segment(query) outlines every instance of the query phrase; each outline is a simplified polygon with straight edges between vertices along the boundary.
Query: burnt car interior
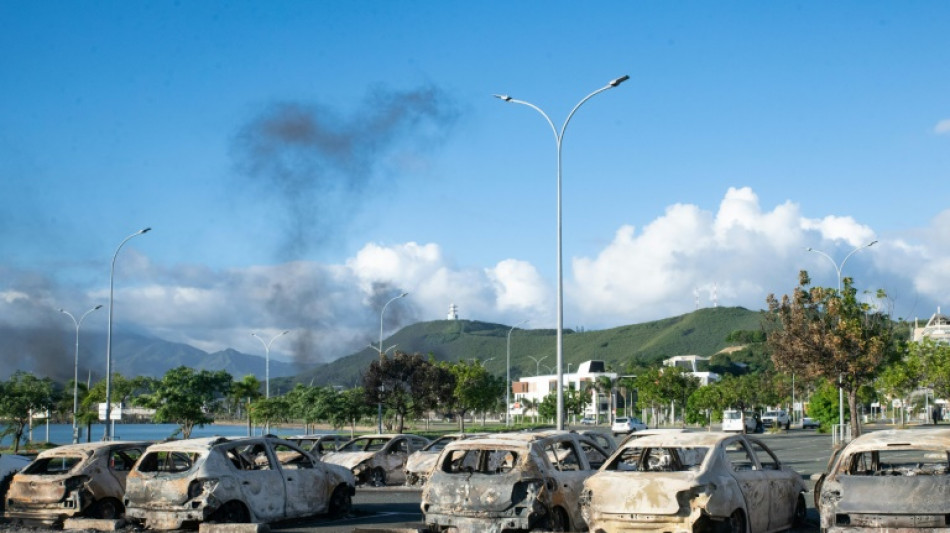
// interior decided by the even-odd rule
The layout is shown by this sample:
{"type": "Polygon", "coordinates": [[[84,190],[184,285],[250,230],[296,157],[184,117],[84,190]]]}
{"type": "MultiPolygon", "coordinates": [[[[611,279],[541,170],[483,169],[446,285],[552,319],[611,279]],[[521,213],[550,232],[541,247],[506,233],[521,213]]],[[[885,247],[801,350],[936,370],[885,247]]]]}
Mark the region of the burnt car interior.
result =
{"type": "Polygon", "coordinates": [[[648,472],[674,472],[697,471],[702,463],[708,451],[708,447],[673,447],[651,448],[629,447],[622,450],[606,468],[606,470],[648,472]]]}
{"type": "Polygon", "coordinates": [[[478,449],[464,450],[460,449],[451,451],[443,463],[442,470],[450,474],[470,474],[474,473],[485,474],[505,474],[511,472],[517,463],[518,454],[508,450],[486,449],[478,449]]]}
{"type": "Polygon", "coordinates": [[[57,456],[39,459],[35,461],[23,470],[24,474],[37,475],[58,475],[66,473],[73,469],[77,465],[84,460],[84,456],[57,456]]]}
{"type": "Polygon", "coordinates": [[[141,450],[131,449],[126,450],[119,450],[111,452],[109,464],[111,469],[115,471],[130,471],[141,454],[141,450]]]}
{"type": "Polygon", "coordinates": [[[388,441],[390,439],[382,438],[367,438],[365,439],[357,439],[342,447],[338,450],[344,452],[367,451],[378,451],[382,449],[388,441]]]}
{"type": "Polygon", "coordinates": [[[172,451],[159,451],[149,453],[144,457],[138,467],[139,472],[151,472],[174,473],[185,472],[191,469],[198,454],[172,451]]]}
{"type": "Polygon", "coordinates": [[[861,476],[884,476],[947,475],[950,470],[950,458],[948,452],[943,450],[901,449],[867,451],[854,454],[849,459],[844,475],[861,476]]]}
{"type": "Polygon", "coordinates": [[[568,441],[558,441],[548,445],[545,451],[549,459],[557,471],[577,471],[581,470],[581,463],[576,450],[572,443],[568,441]]]}

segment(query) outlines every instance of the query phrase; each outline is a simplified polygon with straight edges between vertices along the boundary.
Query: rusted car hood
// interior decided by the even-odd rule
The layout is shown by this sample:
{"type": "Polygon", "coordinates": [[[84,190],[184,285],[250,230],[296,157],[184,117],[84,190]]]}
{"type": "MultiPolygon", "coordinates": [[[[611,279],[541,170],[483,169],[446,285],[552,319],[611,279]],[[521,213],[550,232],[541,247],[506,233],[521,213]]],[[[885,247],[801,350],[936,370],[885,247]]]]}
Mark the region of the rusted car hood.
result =
{"type": "Polygon", "coordinates": [[[587,480],[584,485],[597,494],[594,504],[597,512],[609,513],[675,514],[680,507],[676,494],[699,485],[695,473],[661,473],[601,471],[587,480]],[[623,486],[623,490],[616,489],[623,486]]]}
{"type": "MultiPolygon", "coordinates": [[[[910,514],[950,514],[950,499],[937,496],[945,494],[950,484],[945,476],[934,476],[921,475],[917,476],[842,476],[836,481],[840,488],[841,499],[837,504],[837,512],[844,513],[910,514]]],[[[831,489],[834,484],[830,483],[827,488],[831,489]]]]}
{"type": "Polygon", "coordinates": [[[351,469],[363,462],[372,459],[376,452],[331,452],[321,457],[321,460],[328,463],[342,466],[351,469]]]}
{"type": "Polygon", "coordinates": [[[409,456],[406,465],[406,470],[410,472],[420,473],[425,472],[429,472],[435,464],[439,456],[439,452],[417,452],[409,456]]]}

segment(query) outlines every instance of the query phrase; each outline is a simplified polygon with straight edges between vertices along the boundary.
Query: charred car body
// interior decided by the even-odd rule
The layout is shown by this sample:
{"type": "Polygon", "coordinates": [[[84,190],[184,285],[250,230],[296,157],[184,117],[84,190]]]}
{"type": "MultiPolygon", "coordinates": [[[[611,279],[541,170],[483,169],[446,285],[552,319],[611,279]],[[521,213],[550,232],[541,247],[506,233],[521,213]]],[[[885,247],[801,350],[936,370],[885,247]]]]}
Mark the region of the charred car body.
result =
{"type": "Polygon", "coordinates": [[[206,521],[239,523],[254,522],[269,522],[326,513],[341,515],[349,513],[355,488],[353,476],[347,469],[323,463],[292,443],[271,437],[231,439],[214,437],[161,443],[149,447],[128,477],[125,499],[127,517],[152,529],[176,529],[206,521]]]}
{"type": "Polygon", "coordinates": [[[20,472],[14,475],[6,494],[4,516],[13,521],[24,521],[60,525],[66,518],[83,517],[112,519],[122,517],[124,510],[122,503],[128,473],[148,444],[144,442],[114,442],[65,445],[42,452],[20,472]]]}
{"type": "Polygon", "coordinates": [[[334,452],[327,453],[322,459],[326,462],[342,466],[351,470],[356,479],[357,483],[375,486],[383,486],[387,484],[402,484],[405,480],[405,468],[409,455],[425,447],[430,441],[423,437],[407,434],[374,434],[358,437],[349,441],[334,452]]]}
{"type": "Polygon", "coordinates": [[[760,533],[788,529],[803,522],[806,510],[804,495],[806,488],[799,474],[782,464],[768,448],[758,440],[742,435],[703,432],[656,435],[625,443],[596,474],[587,479],[581,501],[585,518],[592,532],[599,533],[638,530],[686,533],[725,531],[737,533],[760,533]]]}
{"type": "Polygon", "coordinates": [[[821,516],[821,530],[829,532],[884,531],[946,531],[950,524],[950,499],[944,497],[950,489],[950,429],[919,429],[921,430],[879,431],[863,435],[855,439],[842,449],[833,460],[828,472],[817,481],[815,489],[815,502],[821,516]]]}
{"type": "Polygon", "coordinates": [[[327,453],[335,451],[341,446],[351,439],[343,435],[333,434],[311,434],[309,435],[299,435],[287,437],[284,439],[293,443],[309,452],[316,457],[321,457],[327,453]]]}
{"type": "Polygon", "coordinates": [[[429,473],[434,465],[440,453],[444,448],[448,444],[455,441],[484,436],[486,434],[473,434],[458,433],[444,435],[433,441],[420,450],[411,454],[407,460],[405,470],[405,484],[408,486],[420,486],[424,485],[428,478],[429,473]]]}
{"type": "Polygon", "coordinates": [[[589,438],[572,432],[558,431],[544,431],[535,433],[508,433],[451,443],[440,454],[422,493],[421,506],[426,525],[432,532],[451,528],[463,532],[495,532],[541,528],[553,530],[587,530],[580,511],[579,498],[583,483],[609,455],[589,438]]]}

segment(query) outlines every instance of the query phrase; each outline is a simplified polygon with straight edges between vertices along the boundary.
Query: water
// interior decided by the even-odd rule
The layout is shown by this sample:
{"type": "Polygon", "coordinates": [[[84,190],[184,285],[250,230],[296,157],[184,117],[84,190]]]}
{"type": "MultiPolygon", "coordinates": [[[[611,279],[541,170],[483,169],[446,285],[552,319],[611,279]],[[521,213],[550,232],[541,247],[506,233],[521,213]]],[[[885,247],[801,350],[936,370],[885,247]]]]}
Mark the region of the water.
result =
{"type": "MultiPolygon", "coordinates": [[[[179,429],[177,424],[115,424],[113,434],[114,440],[133,440],[154,441],[163,440],[172,436],[179,429]]],[[[212,424],[201,427],[194,427],[191,438],[215,436],[247,436],[247,430],[246,425],[212,424]]],[[[49,441],[55,444],[68,444],[72,442],[72,424],[49,424],[49,441]]],[[[35,443],[47,442],[47,425],[38,423],[33,429],[32,440],[35,443]]],[[[272,428],[271,433],[281,436],[295,435],[303,432],[302,428],[272,428]]],[[[102,439],[105,429],[103,424],[92,424],[91,429],[91,441],[96,442],[102,439]]],[[[12,438],[8,436],[0,439],[0,447],[9,447],[12,442],[12,438]]],[[[86,442],[85,426],[81,430],[80,442],[86,442]]],[[[254,435],[261,435],[261,427],[254,427],[253,431],[254,435]]],[[[25,432],[24,439],[28,438],[29,433],[25,432]]],[[[314,433],[328,433],[319,430],[314,433]]],[[[182,438],[179,433],[175,438],[182,438]]]]}

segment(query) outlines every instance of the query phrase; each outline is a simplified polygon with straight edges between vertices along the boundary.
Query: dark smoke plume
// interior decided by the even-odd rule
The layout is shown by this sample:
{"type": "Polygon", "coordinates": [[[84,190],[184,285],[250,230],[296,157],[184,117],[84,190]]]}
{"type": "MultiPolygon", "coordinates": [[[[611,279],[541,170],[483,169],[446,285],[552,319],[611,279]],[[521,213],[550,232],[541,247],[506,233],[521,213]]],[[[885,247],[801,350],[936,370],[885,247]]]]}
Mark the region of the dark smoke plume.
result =
{"type": "Polygon", "coordinates": [[[354,115],[342,116],[322,104],[276,103],[241,128],[233,142],[233,153],[238,174],[253,185],[255,194],[272,194],[280,209],[274,214],[284,220],[286,231],[278,244],[281,257],[294,259],[314,247],[340,237],[347,221],[368,193],[394,178],[385,163],[402,150],[429,149],[445,138],[458,116],[455,106],[440,89],[431,86],[405,92],[396,92],[378,88],[370,92],[354,115]]]}

